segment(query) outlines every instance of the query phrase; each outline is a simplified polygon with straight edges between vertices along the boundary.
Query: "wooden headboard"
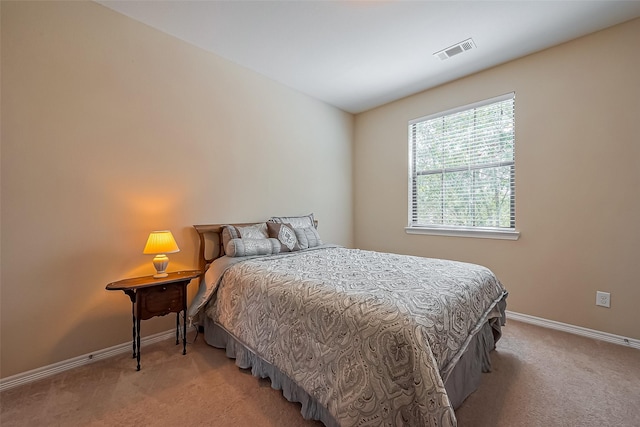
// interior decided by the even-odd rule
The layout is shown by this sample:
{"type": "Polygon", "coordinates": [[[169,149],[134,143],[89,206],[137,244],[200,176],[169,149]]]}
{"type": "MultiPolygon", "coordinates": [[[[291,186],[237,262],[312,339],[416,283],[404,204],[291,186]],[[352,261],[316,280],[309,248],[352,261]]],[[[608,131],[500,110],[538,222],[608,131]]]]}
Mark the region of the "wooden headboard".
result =
{"type": "MultiPolygon", "coordinates": [[[[196,230],[198,232],[200,244],[199,251],[199,268],[203,275],[206,271],[208,265],[216,259],[225,255],[224,246],[222,240],[222,231],[224,226],[227,225],[242,227],[259,224],[262,222],[256,222],[254,223],[230,223],[218,224],[196,225],[193,226],[196,230]]],[[[315,226],[318,227],[318,221],[315,219],[315,226]]]]}

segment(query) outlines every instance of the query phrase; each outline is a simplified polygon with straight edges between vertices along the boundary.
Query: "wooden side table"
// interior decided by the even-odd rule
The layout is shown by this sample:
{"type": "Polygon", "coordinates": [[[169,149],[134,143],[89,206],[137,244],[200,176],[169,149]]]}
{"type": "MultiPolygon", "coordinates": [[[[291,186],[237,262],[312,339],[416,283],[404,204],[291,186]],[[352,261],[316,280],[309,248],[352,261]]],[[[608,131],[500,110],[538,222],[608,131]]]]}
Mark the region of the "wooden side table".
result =
{"type": "Polygon", "coordinates": [[[183,355],[186,354],[186,322],[187,300],[187,287],[192,279],[199,277],[201,272],[197,270],[172,272],[163,278],[154,278],[153,275],[122,280],[110,283],[106,286],[106,290],[120,290],[129,296],[132,303],[133,331],[133,357],[137,359],[137,370],[140,371],[140,326],[141,320],[146,320],[156,316],[162,316],[172,313],[176,313],[176,345],[179,345],[180,317],[180,312],[183,311],[183,355]]]}

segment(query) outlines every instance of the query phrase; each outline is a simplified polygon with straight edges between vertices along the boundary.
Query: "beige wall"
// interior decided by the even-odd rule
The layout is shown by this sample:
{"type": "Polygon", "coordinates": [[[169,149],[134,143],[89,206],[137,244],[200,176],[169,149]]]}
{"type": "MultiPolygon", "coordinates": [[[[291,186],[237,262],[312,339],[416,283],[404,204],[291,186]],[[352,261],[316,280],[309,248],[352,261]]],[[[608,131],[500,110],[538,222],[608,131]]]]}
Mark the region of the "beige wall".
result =
{"type": "MultiPolygon", "coordinates": [[[[154,272],[150,257],[141,253],[150,230],[171,228],[182,251],[171,256],[170,270],[195,268],[197,239],[191,224],[262,220],[272,215],[316,213],[323,239],[349,246],[352,242],[352,116],[91,2],[1,2],[2,38],[1,301],[1,377],[5,377],[129,341],[131,333],[130,302],[122,292],[108,292],[103,288],[110,281],[154,272]]],[[[175,325],[173,315],[143,322],[143,336],[165,331],[175,325]]],[[[194,295],[197,285],[191,284],[190,293],[194,295]]]]}
{"type": "Polygon", "coordinates": [[[640,18],[632,21],[497,67],[379,108],[357,116],[354,156],[355,245],[362,248],[460,260],[483,264],[493,269],[510,292],[508,310],[634,338],[640,340],[640,276],[638,272],[640,261],[640,87],[639,79],[640,57],[636,44],[640,37],[640,18]],[[516,222],[522,237],[517,241],[411,235],[406,235],[408,164],[407,122],[411,119],[510,92],[516,92],[516,222]],[[611,292],[611,309],[595,307],[595,290],[611,292]]]}

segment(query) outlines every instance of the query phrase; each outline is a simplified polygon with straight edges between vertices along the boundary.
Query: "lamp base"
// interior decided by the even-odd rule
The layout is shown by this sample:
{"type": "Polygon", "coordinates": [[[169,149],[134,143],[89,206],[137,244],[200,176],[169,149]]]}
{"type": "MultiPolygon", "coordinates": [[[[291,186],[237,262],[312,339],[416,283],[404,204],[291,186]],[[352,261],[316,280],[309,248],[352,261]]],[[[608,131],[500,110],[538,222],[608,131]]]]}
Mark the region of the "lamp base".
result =
{"type": "Polygon", "coordinates": [[[153,260],[153,264],[155,268],[157,273],[152,277],[157,278],[163,278],[168,276],[168,273],[166,273],[166,269],[169,263],[168,257],[164,254],[157,254],[153,260]]]}

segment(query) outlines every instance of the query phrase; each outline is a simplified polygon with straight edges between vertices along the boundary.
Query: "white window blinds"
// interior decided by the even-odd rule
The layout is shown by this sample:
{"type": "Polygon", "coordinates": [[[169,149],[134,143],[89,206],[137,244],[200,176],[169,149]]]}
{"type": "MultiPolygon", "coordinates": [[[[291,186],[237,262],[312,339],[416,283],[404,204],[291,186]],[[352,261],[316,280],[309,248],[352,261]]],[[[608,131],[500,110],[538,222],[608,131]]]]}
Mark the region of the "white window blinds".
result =
{"type": "Polygon", "coordinates": [[[409,227],[485,228],[504,230],[515,230],[515,134],[514,109],[515,93],[505,95],[415,120],[409,121],[410,167],[410,185],[409,227]]]}

